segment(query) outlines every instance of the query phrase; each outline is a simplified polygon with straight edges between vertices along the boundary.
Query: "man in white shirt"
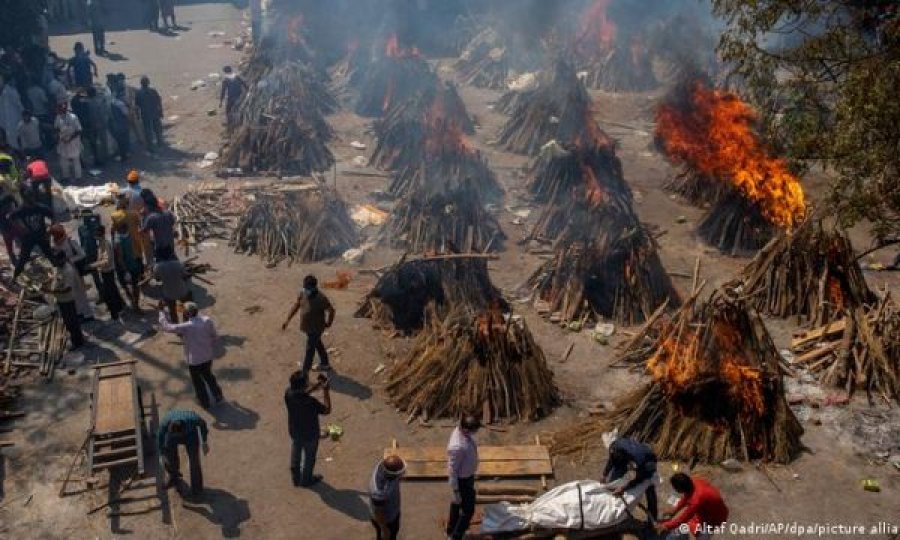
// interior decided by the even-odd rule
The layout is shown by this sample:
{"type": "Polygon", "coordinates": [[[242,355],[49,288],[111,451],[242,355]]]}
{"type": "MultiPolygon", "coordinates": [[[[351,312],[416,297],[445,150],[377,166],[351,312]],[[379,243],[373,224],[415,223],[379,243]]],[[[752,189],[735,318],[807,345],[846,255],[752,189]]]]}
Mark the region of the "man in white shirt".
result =
{"type": "Polygon", "coordinates": [[[17,133],[17,138],[20,148],[26,156],[31,158],[44,159],[44,154],[42,141],[40,135],[40,123],[37,117],[34,116],[31,111],[27,109],[23,111],[22,118],[18,126],[17,133]]]}
{"type": "Polygon", "coordinates": [[[19,94],[14,85],[8,84],[2,76],[0,76],[0,129],[3,129],[6,135],[7,142],[13,149],[19,149],[18,139],[16,136],[16,130],[22,117],[23,107],[19,94]]]}
{"type": "Polygon", "coordinates": [[[58,108],[58,113],[54,125],[59,137],[59,141],[57,145],[57,151],[59,155],[62,178],[64,182],[80,181],[82,175],[81,160],[82,144],[81,140],[82,128],[77,116],[68,110],[68,104],[61,104],[58,108]]]}
{"type": "Polygon", "coordinates": [[[447,447],[449,484],[452,491],[452,498],[446,532],[449,540],[461,540],[465,536],[474,514],[476,500],[475,477],[478,466],[478,449],[474,436],[480,428],[480,422],[476,417],[466,414],[452,433],[447,447]]]}
{"type": "Polygon", "coordinates": [[[160,310],[159,317],[160,328],[165,332],[174,333],[182,337],[185,358],[198,402],[205,409],[210,407],[209,393],[217,404],[223,400],[223,393],[215,377],[211,371],[212,362],[215,355],[215,346],[218,336],[214,323],[210,318],[199,314],[198,306],[192,302],[185,302],[184,307],[185,323],[174,324],[168,319],[164,310],[160,310]]]}

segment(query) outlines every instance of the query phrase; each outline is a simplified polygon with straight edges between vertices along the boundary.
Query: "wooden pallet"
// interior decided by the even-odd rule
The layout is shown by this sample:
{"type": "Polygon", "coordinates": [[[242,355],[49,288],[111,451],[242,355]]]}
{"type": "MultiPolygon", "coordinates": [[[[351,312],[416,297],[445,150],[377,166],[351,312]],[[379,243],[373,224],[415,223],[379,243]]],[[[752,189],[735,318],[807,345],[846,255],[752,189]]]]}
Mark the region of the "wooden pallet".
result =
{"type": "MultiPolygon", "coordinates": [[[[545,477],[554,475],[548,447],[541,445],[537,439],[535,445],[495,446],[478,446],[479,465],[476,478],[509,477],[545,477]]],[[[429,479],[433,480],[447,478],[447,452],[445,447],[401,447],[393,440],[392,447],[384,449],[384,456],[399,455],[406,463],[406,479],[429,479]]]]}
{"type": "Polygon", "coordinates": [[[95,366],[92,394],[92,426],[87,448],[89,477],[96,478],[96,474],[102,471],[125,466],[136,466],[137,476],[142,476],[144,472],[142,429],[144,413],[134,371],[134,360],[95,366]]]}

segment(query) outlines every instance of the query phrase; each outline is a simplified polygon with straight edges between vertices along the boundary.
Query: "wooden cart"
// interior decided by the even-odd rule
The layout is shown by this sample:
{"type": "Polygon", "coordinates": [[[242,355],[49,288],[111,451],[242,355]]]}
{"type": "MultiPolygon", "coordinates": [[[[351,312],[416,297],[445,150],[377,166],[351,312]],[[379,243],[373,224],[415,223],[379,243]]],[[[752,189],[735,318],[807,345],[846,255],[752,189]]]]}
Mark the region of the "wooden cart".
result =
{"type": "Polygon", "coordinates": [[[96,482],[96,475],[100,472],[121,467],[136,467],[136,476],[144,476],[144,460],[143,435],[145,431],[145,418],[140,389],[137,383],[134,370],[134,360],[95,366],[92,393],[92,422],[87,448],[89,487],[96,482]]]}

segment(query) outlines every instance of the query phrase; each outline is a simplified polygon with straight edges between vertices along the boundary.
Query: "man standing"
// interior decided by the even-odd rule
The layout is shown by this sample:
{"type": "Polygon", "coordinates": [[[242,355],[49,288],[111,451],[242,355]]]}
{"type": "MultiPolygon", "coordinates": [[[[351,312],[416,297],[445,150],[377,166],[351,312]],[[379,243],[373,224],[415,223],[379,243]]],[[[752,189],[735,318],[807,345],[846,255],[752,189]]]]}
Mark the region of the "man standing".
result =
{"type": "Polygon", "coordinates": [[[39,248],[45,257],[51,260],[53,255],[48,238],[47,221],[53,221],[52,211],[47,207],[36,202],[33,194],[30,190],[23,198],[23,205],[11,213],[9,217],[10,221],[22,223],[23,229],[20,250],[14,272],[14,278],[19,276],[25,266],[30,260],[31,254],[35,247],[39,248]]]}
{"type": "Polygon", "coordinates": [[[41,130],[39,120],[27,109],[22,112],[22,119],[19,124],[17,130],[17,138],[18,146],[21,150],[23,154],[29,158],[43,159],[44,155],[43,144],[41,138],[41,130]]]}
{"type": "Polygon", "coordinates": [[[177,29],[174,0],[159,0],[159,9],[162,19],[163,24],[166,29],[177,29]],[[168,21],[171,20],[171,25],[168,21]]]}
{"type": "Polygon", "coordinates": [[[214,323],[210,318],[199,314],[198,306],[192,302],[187,302],[184,306],[186,323],[174,324],[168,320],[164,311],[160,311],[159,318],[160,327],[163,331],[176,334],[182,337],[185,360],[188,366],[191,379],[198,402],[204,409],[209,408],[210,404],[209,396],[211,395],[217,404],[223,400],[222,390],[211,371],[212,363],[215,353],[215,346],[218,336],[214,323]]]}
{"type": "Polygon", "coordinates": [[[170,319],[174,323],[178,322],[177,302],[187,300],[190,292],[186,279],[184,265],[175,257],[174,249],[170,248],[158,249],[155,253],[154,277],[161,282],[162,301],[167,307],[170,319]]]}
{"type": "Polygon", "coordinates": [[[473,517],[476,503],[475,476],[478,466],[478,450],[474,436],[480,428],[480,422],[475,416],[467,415],[461,419],[459,426],[454,429],[447,446],[449,483],[452,491],[452,498],[446,532],[449,539],[460,540],[464,537],[473,517]]]}
{"type": "Polygon", "coordinates": [[[226,108],[226,124],[229,131],[235,125],[237,120],[236,115],[241,99],[245,91],[247,86],[244,80],[237,74],[233,70],[231,66],[225,66],[223,69],[225,76],[222,82],[222,86],[220,96],[219,108],[221,108],[224,100],[226,108]]]}
{"type": "Polygon", "coordinates": [[[52,294],[61,318],[70,337],[70,350],[75,350],[83,346],[85,341],[82,331],[74,294],[74,288],[76,280],[80,283],[80,277],[72,266],[66,260],[64,254],[55,254],[49,257],[54,268],[52,273],[50,282],[44,290],[52,294]]]}
{"type": "Polygon", "coordinates": [[[669,520],[657,525],[657,532],[666,535],[665,540],[689,540],[693,537],[699,540],[708,540],[712,535],[711,530],[722,525],[728,519],[729,511],[719,491],[705,480],[696,477],[692,478],[685,473],[675,473],[670,480],[672,486],[681,496],[678,502],[668,514],[675,516],[669,520]],[[687,533],[680,528],[687,525],[687,533]]]}
{"type": "Polygon", "coordinates": [[[62,181],[65,183],[80,182],[82,174],[81,160],[82,144],[81,140],[82,128],[81,123],[76,115],[69,111],[66,103],[58,106],[58,114],[54,125],[58,135],[57,152],[59,156],[62,181]]]}
{"type": "Polygon", "coordinates": [[[86,100],[87,110],[90,120],[89,124],[91,128],[90,132],[87,136],[94,158],[95,167],[102,167],[105,160],[108,154],[108,145],[107,128],[110,116],[109,106],[103,96],[98,94],[95,87],[90,87],[87,91],[87,98],[86,100]]]}
{"type": "Polygon", "coordinates": [[[391,455],[385,458],[378,464],[373,472],[369,486],[369,492],[371,515],[371,521],[376,531],[376,540],[397,540],[400,527],[401,505],[401,481],[405,471],[405,463],[399,456],[391,455]]]}
{"type": "Polygon", "coordinates": [[[144,76],[140,79],[141,88],[136,92],[135,99],[135,103],[141,119],[148,149],[151,151],[158,145],[163,145],[162,123],[163,111],[161,98],[158,92],[154,89],[150,87],[150,81],[148,77],[144,76]]]}
{"type": "Polygon", "coordinates": [[[184,446],[188,455],[191,483],[191,495],[200,495],[203,491],[203,481],[199,450],[202,440],[202,448],[205,456],[209,453],[208,439],[208,427],[206,421],[195,412],[187,410],[172,409],[161,420],[157,437],[158,452],[163,459],[164,467],[170,477],[165,487],[175,486],[179,491],[181,477],[178,445],[184,446]]]}
{"type": "Polygon", "coordinates": [[[307,336],[306,350],[302,368],[302,372],[308,372],[311,368],[314,355],[318,352],[320,363],[314,368],[318,371],[328,371],[330,368],[327,350],[322,341],[322,333],[333,324],[335,314],[335,310],[327,297],[318,290],[316,277],[310,274],[304,278],[303,288],[282,327],[284,331],[296,313],[301,310],[301,329],[307,336]]]}
{"type": "MultiPolygon", "coordinates": [[[[623,478],[628,471],[630,465],[634,466],[635,474],[634,478],[614,491],[615,495],[620,496],[630,489],[644,482],[653,480],[657,473],[657,458],[650,447],[637,441],[626,438],[618,438],[609,446],[609,457],[603,472],[604,482],[609,483],[623,478]]],[[[655,486],[652,482],[646,491],[647,507],[649,515],[655,522],[658,517],[658,506],[655,486]]]]}
{"type": "Polygon", "coordinates": [[[74,87],[85,89],[93,86],[93,77],[98,75],[97,67],[86,50],[81,42],[77,42],[73,47],[74,56],[68,60],[67,72],[74,87]]]}
{"type": "Polygon", "coordinates": [[[174,254],[175,246],[175,227],[176,219],[173,213],[160,207],[158,199],[154,196],[145,198],[145,206],[148,212],[143,221],[140,232],[146,235],[151,232],[153,239],[153,245],[155,250],[171,250],[174,254]]]}
{"type": "Polygon", "coordinates": [[[92,33],[94,50],[96,54],[101,56],[106,54],[105,43],[105,25],[103,9],[101,4],[101,0],[86,0],[86,8],[88,25],[92,33]]]}
{"type": "Polygon", "coordinates": [[[127,159],[130,151],[130,131],[129,118],[130,114],[128,106],[121,95],[114,94],[111,101],[109,124],[109,128],[113,138],[115,140],[120,161],[124,163],[127,159]]]}
{"type": "Polygon", "coordinates": [[[124,302],[116,285],[115,268],[115,258],[112,245],[105,235],[106,229],[102,224],[96,227],[93,232],[97,243],[96,261],[91,264],[93,271],[99,273],[99,291],[100,298],[107,307],[111,320],[118,321],[121,313],[124,308],[124,302]]]}
{"type": "Polygon", "coordinates": [[[322,475],[313,475],[320,436],[319,416],[331,413],[331,404],[329,380],[325,375],[319,375],[317,384],[309,388],[307,374],[303,371],[296,371],[290,377],[290,385],[285,394],[284,399],[288,417],[288,430],[292,441],[291,454],[291,467],[293,486],[309,487],[321,481],[322,475]],[[323,397],[321,402],[309,394],[322,387],[323,397]]]}

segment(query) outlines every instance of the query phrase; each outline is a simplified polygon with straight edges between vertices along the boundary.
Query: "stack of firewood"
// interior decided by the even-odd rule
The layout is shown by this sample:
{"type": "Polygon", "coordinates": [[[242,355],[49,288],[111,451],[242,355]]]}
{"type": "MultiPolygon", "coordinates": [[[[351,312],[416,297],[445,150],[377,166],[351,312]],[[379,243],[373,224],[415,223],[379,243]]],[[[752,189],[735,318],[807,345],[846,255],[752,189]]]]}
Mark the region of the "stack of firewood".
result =
{"type": "Polygon", "coordinates": [[[444,315],[451,309],[467,306],[474,312],[498,305],[504,312],[509,309],[499,290],[491,282],[485,256],[477,254],[446,254],[411,260],[402,259],[380,276],[377,284],[364,298],[355,315],[372,319],[379,328],[392,328],[406,334],[421,329],[425,321],[426,308],[431,304],[439,315],[444,315]]]}
{"type": "Polygon", "coordinates": [[[719,198],[698,224],[698,235],[710,245],[731,256],[743,256],[755,253],[767,244],[775,235],[779,229],[764,216],[758,204],[750,200],[738,191],[730,188],[727,194],[719,198]]]}
{"type": "Polygon", "coordinates": [[[856,390],[864,390],[871,402],[880,397],[887,405],[892,401],[900,402],[900,308],[891,299],[888,293],[882,299],[870,306],[857,306],[849,309],[844,316],[825,325],[795,335],[792,341],[793,367],[804,369],[818,376],[823,385],[845,389],[851,396],[856,390]]]}
{"type": "Polygon", "coordinates": [[[184,248],[185,256],[189,253],[191,248],[195,249],[201,243],[211,239],[229,239],[234,217],[240,214],[226,202],[226,195],[229,191],[225,184],[216,185],[202,185],[174,198],[170,207],[176,218],[176,228],[178,235],[178,244],[184,248]]]}
{"type": "Polygon", "coordinates": [[[226,170],[239,169],[244,172],[285,175],[305,175],[326,170],[334,164],[334,158],[326,144],[333,136],[333,131],[323,116],[334,111],[337,104],[318,74],[308,67],[297,63],[289,63],[274,68],[251,87],[239,110],[239,119],[220,155],[219,167],[226,170]]]}
{"type": "Polygon", "coordinates": [[[466,45],[454,67],[460,80],[465,84],[482,88],[500,89],[505,88],[510,72],[509,57],[507,46],[498,31],[491,27],[486,27],[473,37],[471,41],[466,45]]]}
{"type": "Polygon", "coordinates": [[[824,324],[840,316],[846,308],[852,310],[872,301],[873,295],[868,287],[847,234],[835,228],[826,229],[820,220],[809,219],[792,232],[782,232],[760,251],[742,272],[740,280],[743,294],[757,310],[778,317],[798,316],[809,320],[812,325],[824,324]]]}
{"type": "Polygon", "coordinates": [[[786,463],[794,459],[802,449],[801,436],[804,430],[787,403],[782,373],[782,361],[760,317],[739,300],[717,292],[707,302],[697,303],[695,294],[673,317],[656,339],[653,352],[646,364],[651,382],[623,397],[609,415],[592,422],[582,423],[556,435],[552,450],[557,453],[582,452],[599,444],[602,433],[617,427],[620,436],[632,438],[651,445],[660,459],[665,459],[719,463],[730,458],[747,461],[758,460],[786,463]]]}
{"type": "Polygon", "coordinates": [[[385,54],[368,65],[365,75],[361,79],[358,99],[355,110],[359,115],[369,117],[379,117],[388,111],[394,104],[405,102],[420,92],[438,84],[436,75],[424,58],[414,54],[390,55],[385,54]]]}
{"type": "Polygon", "coordinates": [[[607,50],[595,50],[589,54],[581,57],[578,63],[579,71],[585,72],[584,82],[590,88],[602,89],[612,92],[643,92],[659,87],[659,82],[653,72],[650,55],[647,47],[638,36],[633,36],[630,43],[617,43],[611,48],[607,50]]]}
{"type": "Polygon", "coordinates": [[[522,92],[517,98],[509,119],[502,128],[498,137],[498,143],[509,151],[534,156],[548,141],[555,140],[564,144],[595,138],[597,128],[592,116],[592,102],[583,84],[578,78],[572,66],[565,61],[559,60],[552,74],[543,73],[536,88],[522,92]]]}
{"type": "Polygon", "coordinates": [[[301,186],[297,188],[288,187],[257,192],[236,223],[230,242],[236,252],[259,256],[271,267],[285,260],[289,262],[311,262],[338,256],[358,244],[359,238],[356,226],[350,216],[345,203],[334,190],[321,186],[301,186]]]}
{"type": "Polygon", "coordinates": [[[542,350],[535,342],[525,322],[519,317],[497,310],[487,310],[475,313],[460,306],[443,317],[428,317],[427,324],[408,355],[398,361],[390,368],[386,389],[392,403],[411,416],[425,419],[443,417],[457,418],[464,414],[480,414],[484,424],[502,420],[510,422],[536,420],[549,414],[561,401],[542,350]]]}
{"type": "Polygon", "coordinates": [[[452,84],[435,81],[435,86],[426,89],[405,101],[398,102],[387,111],[385,115],[374,123],[374,131],[378,140],[369,165],[384,169],[397,169],[404,166],[417,164],[424,150],[426,140],[431,131],[453,129],[469,135],[474,133],[474,124],[455,88],[452,84]]]}

